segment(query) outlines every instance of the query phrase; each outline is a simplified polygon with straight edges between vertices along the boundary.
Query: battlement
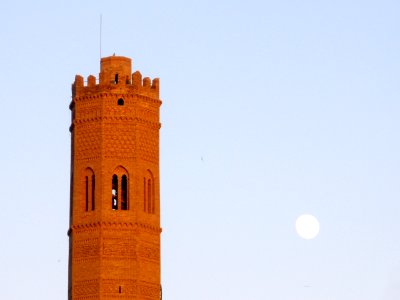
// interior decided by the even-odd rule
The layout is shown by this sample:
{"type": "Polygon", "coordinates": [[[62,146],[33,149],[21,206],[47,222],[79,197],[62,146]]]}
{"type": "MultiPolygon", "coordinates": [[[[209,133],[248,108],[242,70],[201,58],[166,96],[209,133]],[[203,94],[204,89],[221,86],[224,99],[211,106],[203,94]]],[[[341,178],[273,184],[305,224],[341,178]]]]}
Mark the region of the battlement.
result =
{"type": "Polygon", "coordinates": [[[80,75],[76,75],[74,83],[72,85],[72,93],[73,97],[89,92],[95,92],[98,90],[106,88],[111,90],[115,88],[125,88],[129,90],[134,90],[134,92],[159,99],[159,78],[155,78],[152,80],[148,77],[142,78],[142,74],[138,71],[131,73],[131,59],[126,57],[118,56],[109,56],[101,59],[100,72],[98,82],[95,76],[91,75],[87,76],[86,84],[84,78],[80,75]]]}

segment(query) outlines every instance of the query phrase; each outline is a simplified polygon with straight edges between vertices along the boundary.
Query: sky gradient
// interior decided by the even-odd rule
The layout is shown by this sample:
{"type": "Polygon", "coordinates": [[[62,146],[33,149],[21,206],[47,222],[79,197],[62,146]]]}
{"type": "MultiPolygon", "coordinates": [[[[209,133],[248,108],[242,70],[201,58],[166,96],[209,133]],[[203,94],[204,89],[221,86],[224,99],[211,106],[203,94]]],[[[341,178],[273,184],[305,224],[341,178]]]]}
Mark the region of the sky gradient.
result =
{"type": "Polygon", "coordinates": [[[400,299],[400,117],[400,38],[400,3],[396,1],[343,1],[261,1],[255,0],[149,1],[5,1],[0,2],[0,100],[1,171],[0,248],[0,299],[14,300],[29,299],[53,300],[67,298],[68,231],[70,152],[70,117],[71,85],[76,74],[99,76],[99,20],[102,13],[102,56],[115,54],[133,58],[133,69],[151,78],[160,77],[161,119],[162,282],[164,299],[177,300],[396,300],[400,299]],[[314,214],[320,221],[320,233],[315,240],[304,241],[295,232],[295,218],[304,213],[314,214]]]}

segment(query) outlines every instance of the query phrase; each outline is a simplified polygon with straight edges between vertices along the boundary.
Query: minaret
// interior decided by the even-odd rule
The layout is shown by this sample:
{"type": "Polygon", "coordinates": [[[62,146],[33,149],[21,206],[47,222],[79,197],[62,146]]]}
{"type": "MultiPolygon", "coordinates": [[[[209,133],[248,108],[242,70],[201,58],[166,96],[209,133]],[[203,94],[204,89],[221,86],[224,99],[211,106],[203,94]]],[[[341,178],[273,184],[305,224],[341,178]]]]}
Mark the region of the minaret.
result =
{"type": "Polygon", "coordinates": [[[131,73],[131,59],[119,56],[101,58],[99,80],[90,74],[85,84],[83,76],[77,75],[72,86],[72,101],[69,107],[72,113],[71,136],[71,184],[69,246],[69,300],[119,299],[160,300],[160,233],[159,140],[159,112],[161,104],[158,79],[142,78],[140,72],[131,73]]]}

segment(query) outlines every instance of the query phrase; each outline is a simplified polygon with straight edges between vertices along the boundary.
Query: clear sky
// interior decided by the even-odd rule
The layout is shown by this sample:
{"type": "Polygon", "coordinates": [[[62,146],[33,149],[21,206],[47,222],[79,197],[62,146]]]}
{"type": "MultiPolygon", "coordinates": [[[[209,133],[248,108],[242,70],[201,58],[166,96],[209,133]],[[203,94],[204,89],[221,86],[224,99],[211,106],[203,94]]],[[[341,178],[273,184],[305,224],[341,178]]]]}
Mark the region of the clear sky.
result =
{"type": "Polygon", "coordinates": [[[2,0],[0,4],[0,127],[1,145],[0,200],[0,299],[14,300],[29,299],[51,300],[67,298],[68,217],[69,207],[70,116],[71,84],[76,73],[85,76],[99,74],[99,17],[103,15],[103,56],[121,55],[133,58],[133,70],[140,70],[144,76],[160,77],[162,104],[161,155],[162,248],[162,280],[165,299],[174,300],[400,300],[400,58],[400,2],[385,0],[290,0],[112,1],[34,1],[2,0]],[[295,219],[302,213],[311,213],[319,219],[322,228],[316,240],[305,241],[294,230],[295,219]]]}

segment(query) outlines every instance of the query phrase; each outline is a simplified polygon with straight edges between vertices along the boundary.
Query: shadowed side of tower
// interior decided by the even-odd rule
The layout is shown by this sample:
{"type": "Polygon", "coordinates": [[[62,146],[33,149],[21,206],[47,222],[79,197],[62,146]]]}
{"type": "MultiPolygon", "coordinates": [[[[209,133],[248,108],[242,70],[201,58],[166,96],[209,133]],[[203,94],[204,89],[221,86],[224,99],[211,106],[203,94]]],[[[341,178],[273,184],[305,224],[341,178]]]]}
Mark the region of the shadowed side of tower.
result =
{"type": "Polygon", "coordinates": [[[159,112],[161,104],[158,79],[142,78],[140,72],[131,73],[131,59],[119,56],[102,57],[98,83],[94,76],[90,75],[85,83],[83,77],[77,75],[72,86],[72,100],[70,107],[72,115],[71,134],[71,184],[69,245],[69,300],[104,299],[160,299],[160,233],[159,152],[159,131],[160,127],[159,112]]]}

